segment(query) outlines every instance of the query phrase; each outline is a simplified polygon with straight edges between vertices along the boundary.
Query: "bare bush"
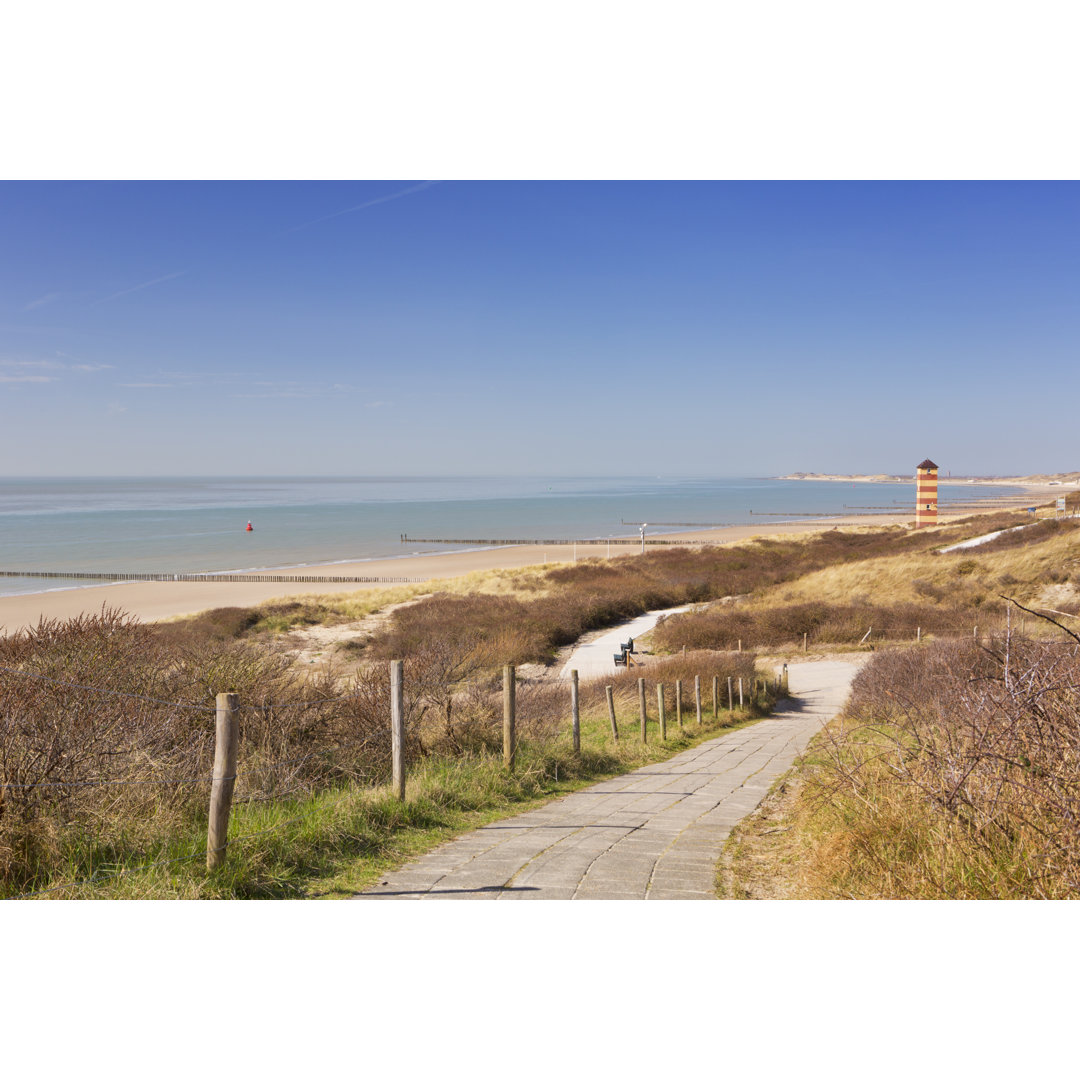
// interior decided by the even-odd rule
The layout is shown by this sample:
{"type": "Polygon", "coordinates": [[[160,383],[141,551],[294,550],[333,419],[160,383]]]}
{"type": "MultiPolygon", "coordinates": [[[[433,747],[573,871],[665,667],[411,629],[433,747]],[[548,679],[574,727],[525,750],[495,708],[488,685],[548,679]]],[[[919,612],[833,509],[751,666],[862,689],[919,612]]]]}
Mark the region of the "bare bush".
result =
{"type": "Polygon", "coordinates": [[[1080,718],[1075,695],[1080,684],[1080,649],[1077,642],[1037,642],[1006,634],[981,648],[966,640],[914,650],[879,653],[857,676],[843,725],[833,731],[828,753],[815,770],[816,811],[833,824],[809,856],[820,882],[844,895],[897,895],[943,897],[1067,897],[1080,891],[1080,718]],[[839,844],[844,857],[829,862],[839,844]]]}

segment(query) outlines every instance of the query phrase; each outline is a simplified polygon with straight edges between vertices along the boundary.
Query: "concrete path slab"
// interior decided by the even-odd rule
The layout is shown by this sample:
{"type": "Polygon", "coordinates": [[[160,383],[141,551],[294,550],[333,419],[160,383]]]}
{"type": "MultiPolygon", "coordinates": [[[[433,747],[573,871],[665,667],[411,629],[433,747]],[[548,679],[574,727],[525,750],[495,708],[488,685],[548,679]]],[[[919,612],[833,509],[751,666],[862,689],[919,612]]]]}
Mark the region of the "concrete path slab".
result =
{"type": "Polygon", "coordinates": [[[715,865],[731,828],[761,802],[773,782],[790,767],[812,736],[842,708],[862,660],[809,662],[789,665],[790,690],[800,698],[759,723],[720,736],[669,759],[599,783],[524,814],[496,822],[447,843],[394,872],[356,899],[715,899],[715,865]]]}

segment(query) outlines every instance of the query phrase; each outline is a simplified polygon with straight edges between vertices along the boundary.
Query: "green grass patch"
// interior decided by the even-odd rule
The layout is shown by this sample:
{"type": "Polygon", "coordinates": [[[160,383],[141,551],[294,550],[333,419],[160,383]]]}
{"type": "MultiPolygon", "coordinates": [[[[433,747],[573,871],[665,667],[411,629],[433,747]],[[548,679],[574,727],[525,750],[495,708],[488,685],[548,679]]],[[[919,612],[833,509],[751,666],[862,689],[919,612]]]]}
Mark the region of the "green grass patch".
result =
{"type": "Polygon", "coordinates": [[[105,839],[73,833],[61,863],[35,881],[34,889],[45,890],[95,877],[94,882],[45,894],[64,899],[200,899],[345,898],[377,882],[383,874],[461,833],[528,809],[598,781],[671,756],[712,737],[761,720],[761,707],[704,715],[700,727],[691,713],[681,729],[669,718],[667,739],[661,742],[655,710],[650,712],[647,744],[640,743],[638,714],[624,708],[617,712],[621,738],[613,743],[606,711],[590,710],[582,715],[580,755],[572,752],[569,730],[545,741],[520,743],[515,773],[506,773],[500,754],[490,751],[429,758],[409,773],[405,803],[392,798],[386,786],[338,785],[301,798],[235,805],[230,822],[230,845],[225,865],[211,874],[205,870],[205,819],[195,820],[159,843],[123,833],[105,839]]]}

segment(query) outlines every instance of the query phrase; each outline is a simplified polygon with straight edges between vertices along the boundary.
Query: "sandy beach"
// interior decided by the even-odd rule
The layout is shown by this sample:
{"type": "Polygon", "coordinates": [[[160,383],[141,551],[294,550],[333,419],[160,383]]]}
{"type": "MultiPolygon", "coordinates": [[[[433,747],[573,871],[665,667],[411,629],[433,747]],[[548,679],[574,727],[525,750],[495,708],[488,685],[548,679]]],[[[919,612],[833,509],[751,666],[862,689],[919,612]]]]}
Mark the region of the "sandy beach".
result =
{"type": "MultiPolygon", "coordinates": [[[[240,583],[200,581],[196,582],[132,582],[0,597],[0,633],[9,633],[37,623],[42,618],[64,618],[100,611],[103,606],[121,609],[146,621],[155,621],[225,606],[249,606],[275,599],[316,593],[337,594],[392,587],[391,583],[362,585],[327,582],[326,587],[304,583],[240,583]]],[[[641,551],[637,545],[615,545],[602,543],[552,546],[491,547],[477,550],[305,568],[302,573],[313,576],[367,576],[410,579],[425,582],[456,577],[477,571],[571,562],[577,559],[633,556],[641,551]]],[[[662,537],[709,544],[729,544],[757,536],[809,533],[835,527],[910,524],[914,515],[892,514],[813,519],[797,522],[753,524],[671,534],[662,537]]],[[[1029,484],[1033,499],[1060,493],[1060,487],[1029,484]]],[[[964,510],[962,517],[980,511],[964,510]]],[[[949,520],[950,515],[942,514],[941,521],[949,520]]]]}

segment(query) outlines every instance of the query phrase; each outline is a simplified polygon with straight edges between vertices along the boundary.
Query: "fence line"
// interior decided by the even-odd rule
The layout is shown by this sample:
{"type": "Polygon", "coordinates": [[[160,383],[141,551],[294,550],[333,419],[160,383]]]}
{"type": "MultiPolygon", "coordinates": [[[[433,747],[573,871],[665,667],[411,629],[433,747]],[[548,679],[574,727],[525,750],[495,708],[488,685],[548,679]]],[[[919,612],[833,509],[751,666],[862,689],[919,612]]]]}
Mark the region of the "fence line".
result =
{"type": "MultiPolygon", "coordinates": [[[[267,828],[229,838],[229,820],[233,804],[232,791],[237,777],[296,764],[317,757],[330,757],[346,747],[360,747],[383,741],[390,731],[367,735],[360,739],[340,741],[335,745],[306,754],[273,762],[237,764],[239,746],[237,721],[241,705],[234,694],[222,694],[218,696],[213,775],[193,778],[145,780],[96,780],[0,785],[0,789],[50,788],[134,784],[188,784],[212,782],[206,846],[202,851],[173,858],[162,859],[136,866],[100,867],[85,878],[20,894],[9,899],[27,899],[114,881],[128,874],[140,873],[162,866],[191,861],[205,855],[209,872],[224,864],[228,847],[282,828],[303,818],[303,814],[290,817],[267,828]]],[[[516,762],[516,675],[513,665],[504,668],[503,690],[504,710],[504,768],[513,773],[516,762]]],[[[557,731],[555,740],[569,736],[573,753],[581,753],[577,726],[575,722],[570,731],[557,731]]],[[[612,726],[611,738],[618,741],[611,687],[605,689],[612,726]]],[[[293,788],[283,794],[279,792],[268,796],[267,801],[277,801],[301,789],[293,788]]],[[[405,795],[404,763],[402,759],[399,783],[400,799],[405,795]]],[[[642,742],[646,741],[645,723],[652,721],[642,711],[642,742]]],[[[571,694],[571,712],[576,722],[576,696],[571,694]]],[[[332,704],[353,699],[348,697],[321,701],[332,704]]],[[[645,680],[641,678],[637,684],[642,694],[645,680]]],[[[400,660],[396,665],[399,680],[402,667],[400,660]]],[[[93,691],[98,688],[67,684],[93,691]]],[[[752,701],[757,702],[757,683],[752,701]]],[[[236,805],[251,801],[243,798],[236,805]]],[[[399,700],[397,712],[403,711],[399,700]]],[[[762,690],[768,692],[763,680],[762,690]]]]}

